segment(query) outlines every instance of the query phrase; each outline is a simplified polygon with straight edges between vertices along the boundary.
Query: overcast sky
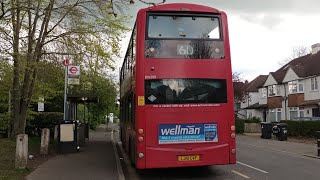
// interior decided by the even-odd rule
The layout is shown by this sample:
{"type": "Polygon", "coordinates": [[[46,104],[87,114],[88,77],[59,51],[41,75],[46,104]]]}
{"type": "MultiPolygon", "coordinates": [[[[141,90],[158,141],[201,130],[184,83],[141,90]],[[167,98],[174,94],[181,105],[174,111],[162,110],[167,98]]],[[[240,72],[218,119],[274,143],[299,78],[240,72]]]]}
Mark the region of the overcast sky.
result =
{"type": "MultiPolygon", "coordinates": [[[[319,9],[320,5],[320,1],[314,0],[270,0],[266,1],[258,0],[167,0],[167,3],[182,2],[189,3],[193,3],[210,6],[226,12],[228,16],[233,71],[241,73],[243,78],[250,80],[261,74],[266,74],[275,71],[279,68],[279,62],[287,58],[291,53],[294,46],[305,46],[311,49],[311,44],[320,43],[320,13],[319,9]]],[[[129,26],[133,26],[137,10],[147,6],[136,1],[135,5],[129,5],[117,13],[130,15],[133,17],[129,26]]],[[[127,40],[123,40],[123,49],[126,49],[127,40]]],[[[162,0],[152,0],[152,2],[158,2],[162,0]]]]}

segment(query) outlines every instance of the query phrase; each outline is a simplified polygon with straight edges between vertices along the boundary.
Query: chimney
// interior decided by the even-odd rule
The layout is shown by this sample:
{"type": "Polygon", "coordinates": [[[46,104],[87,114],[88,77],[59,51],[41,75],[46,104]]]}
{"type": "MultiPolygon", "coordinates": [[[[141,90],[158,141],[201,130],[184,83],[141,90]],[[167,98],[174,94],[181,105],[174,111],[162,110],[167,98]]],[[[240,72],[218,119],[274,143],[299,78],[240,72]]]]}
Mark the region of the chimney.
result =
{"type": "Polygon", "coordinates": [[[311,46],[312,50],[312,54],[317,54],[320,50],[320,43],[316,43],[318,44],[315,44],[311,46]]]}

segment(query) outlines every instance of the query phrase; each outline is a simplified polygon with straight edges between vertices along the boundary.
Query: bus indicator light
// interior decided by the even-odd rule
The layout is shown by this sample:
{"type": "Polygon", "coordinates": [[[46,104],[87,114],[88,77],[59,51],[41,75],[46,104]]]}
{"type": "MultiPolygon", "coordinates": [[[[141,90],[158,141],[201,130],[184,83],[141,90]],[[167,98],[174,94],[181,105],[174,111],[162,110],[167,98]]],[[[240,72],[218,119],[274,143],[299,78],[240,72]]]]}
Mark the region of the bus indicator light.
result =
{"type": "Polygon", "coordinates": [[[145,100],[144,101],[144,96],[138,96],[138,106],[142,106],[146,105],[144,104],[145,100]]]}
{"type": "Polygon", "coordinates": [[[138,132],[139,134],[143,134],[144,130],[143,129],[139,129],[138,132]]]}

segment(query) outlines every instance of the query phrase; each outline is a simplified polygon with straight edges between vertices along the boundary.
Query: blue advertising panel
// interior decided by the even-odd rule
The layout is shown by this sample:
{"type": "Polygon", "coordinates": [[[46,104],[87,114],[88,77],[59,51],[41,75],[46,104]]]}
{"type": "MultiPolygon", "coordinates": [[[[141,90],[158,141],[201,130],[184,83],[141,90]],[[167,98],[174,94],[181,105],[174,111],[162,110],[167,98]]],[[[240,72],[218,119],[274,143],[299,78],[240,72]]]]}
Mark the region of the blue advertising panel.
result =
{"type": "Polygon", "coordinates": [[[218,142],[217,124],[215,123],[202,123],[200,124],[160,124],[159,127],[158,136],[158,140],[159,144],[169,144],[188,143],[197,143],[214,142],[218,142]]]}

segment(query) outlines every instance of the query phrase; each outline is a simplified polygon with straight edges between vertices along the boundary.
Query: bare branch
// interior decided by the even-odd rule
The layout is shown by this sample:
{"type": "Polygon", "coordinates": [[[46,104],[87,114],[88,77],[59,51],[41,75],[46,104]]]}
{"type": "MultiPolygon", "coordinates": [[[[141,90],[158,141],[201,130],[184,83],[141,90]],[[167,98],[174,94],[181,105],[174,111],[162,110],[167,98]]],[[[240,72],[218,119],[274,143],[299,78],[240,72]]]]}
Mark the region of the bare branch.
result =
{"type": "Polygon", "coordinates": [[[70,10],[68,12],[63,15],[60,19],[47,33],[48,34],[50,34],[56,27],[60,25],[60,24],[66,17],[68,15],[72,12],[72,8],[73,10],[78,4],[79,6],[79,0],[70,8],[70,10]]]}
{"type": "Polygon", "coordinates": [[[4,5],[4,1],[2,1],[1,4],[1,12],[0,19],[2,19],[3,18],[5,14],[4,5]]]}
{"type": "Polygon", "coordinates": [[[304,46],[298,45],[300,46],[296,46],[292,48],[292,52],[291,52],[290,56],[289,56],[285,59],[282,61],[278,63],[281,66],[283,66],[291,61],[295,59],[306,55],[310,53],[311,51],[311,50],[304,46]]]}
{"type": "MultiPolygon", "coordinates": [[[[145,4],[150,5],[156,6],[162,4],[163,4],[167,1],[166,0],[162,0],[162,2],[157,3],[151,2],[147,2],[143,0],[138,0],[141,2],[145,4]]],[[[130,0],[131,5],[133,2],[134,4],[134,0],[130,0]]]]}

